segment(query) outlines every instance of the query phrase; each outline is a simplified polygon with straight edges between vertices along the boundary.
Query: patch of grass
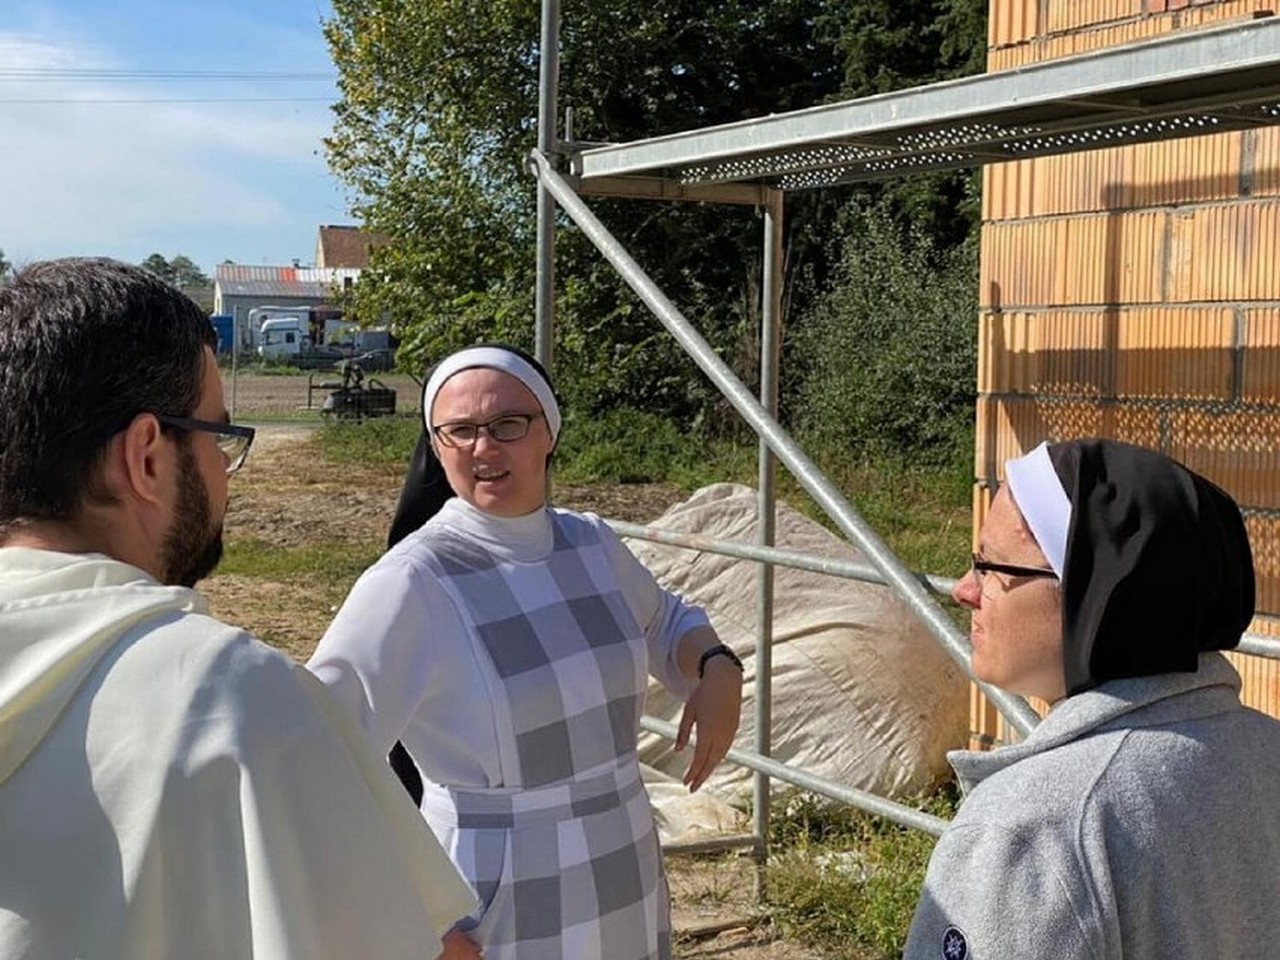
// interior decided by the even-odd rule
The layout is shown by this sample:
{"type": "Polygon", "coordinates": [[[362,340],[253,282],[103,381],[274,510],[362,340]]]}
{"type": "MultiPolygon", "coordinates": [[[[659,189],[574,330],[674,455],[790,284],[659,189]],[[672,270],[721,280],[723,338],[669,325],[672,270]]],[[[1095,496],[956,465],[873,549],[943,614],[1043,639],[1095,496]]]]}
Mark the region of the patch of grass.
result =
{"type": "MultiPolygon", "coordinates": [[[[972,438],[960,435],[946,457],[935,456],[929,463],[916,463],[909,454],[829,452],[817,459],[824,472],[880,537],[913,569],[934,573],[958,573],[967,566],[970,544],[972,493],[972,438]]],[[[714,482],[758,483],[758,454],[756,445],[707,440],[682,430],[672,421],[641,411],[622,409],[588,420],[567,419],[556,463],[556,479],[569,483],[669,482],[689,491],[714,482]]],[[[834,531],[836,527],[785,467],[778,467],[778,497],[834,531]]]]}
{"type": "Polygon", "coordinates": [[[646,483],[669,481],[673,474],[692,465],[697,446],[672,421],[651,413],[628,408],[619,408],[591,418],[569,415],[562,428],[561,439],[556,455],[556,477],[566,483],[646,483]]]}
{"type": "Polygon", "coordinates": [[[382,552],[378,544],[339,542],[309,544],[282,548],[259,540],[230,541],[217,571],[221,574],[235,575],[280,581],[296,578],[304,578],[314,582],[349,584],[377,559],[382,552]]]}
{"type": "MultiPolygon", "coordinates": [[[[754,444],[722,441],[697,442],[696,452],[677,464],[668,477],[669,481],[690,492],[706,485],[724,482],[740,483],[754,488],[758,483],[758,449],[754,444]]],[[[783,469],[779,475],[787,472],[783,469]]]]}
{"type": "Polygon", "coordinates": [[[403,467],[407,464],[422,431],[421,421],[416,415],[411,417],[382,417],[359,422],[328,421],[318,430],[311,441],[325,460],[335,464],[391,464],[403,467]]]}
{"type": "Polygon", "coordinates": [[[706,868],[696,873],[698,880],[697,884],[687,884],[688,889],[682,890],[683,902],[714,906],[720,906],[737,901],[742,897],[742,869],[743,857],[737,851],[689,856],[689,862],[696,860],[706,868]]]}
{"type": "Polygon", "coordinates": [[[236,423],[242,423],[258,426],[277,424],[315,423],[323,421],[319,410],[309,410],[305,408],[297,409],[276,409],[261,413],[241,410],[237,412],[235,419],[236,423]]]}
{"type": "MultiPolygon", "coordinates": [[[[968,564],[971,547],[972,501],[972,467],[968,456],[957,456],[949,462],[933,465],[918,465],[898,455],[883,455],[874,459],[842,460],[828,456],[822,465],[829,479],[851,503],[869,525],[910,568],[930,573],[958,575],[968,564]]],[[[787,471],[782,469],[779,482],[780,497],[832,530],[835,526],[787,471]]]]}
{"type": "MultiPolygon", "coordinates": [[[[934,573],[960,573],[967,565],[970,548],[972,489],[971,441],[960,438],[949,457],[922,464],[903,454],[856,455],[834,450],[821,457],[820,467],[880,537],[913,569],[934,573]]],[[[758,454],[756,445],[705,440],[681,431],[675,424],[656,415],[621,409],[586,423],[567,422],[556,466],[557,479],[567,483],[669,482],[689,491],[714,482],[734,482],[755,486],[758,482],[758,454]]],[[[832,530],[837,528],[785,467],[778,467],[778,497],[832,530]]]]}
{"type": "MultiPolygon", "coordinates": [[[[773,821],[771,841],[779,852],[767,867],[772,919],[786,934],[822,950],[828,957],[867,956],[886,959],[900,957],[935,838],[833,802],[798,796],[773,821]]],[[[949,786],[916,805],[933,814],[952,818],[958,798],[949,786]]]]}
{"type": "MultiPolygon", "coordinates": [[[[281,358],[265,360],[261,359],[246,359],[242,356],[234,367],[238,375],[287,376],[305,376],[313,371],[299,367],[281,358]]],[[[218,366],[224,373],[231,374],[232,364],[229,355],[219,355],[218,366]]]]}

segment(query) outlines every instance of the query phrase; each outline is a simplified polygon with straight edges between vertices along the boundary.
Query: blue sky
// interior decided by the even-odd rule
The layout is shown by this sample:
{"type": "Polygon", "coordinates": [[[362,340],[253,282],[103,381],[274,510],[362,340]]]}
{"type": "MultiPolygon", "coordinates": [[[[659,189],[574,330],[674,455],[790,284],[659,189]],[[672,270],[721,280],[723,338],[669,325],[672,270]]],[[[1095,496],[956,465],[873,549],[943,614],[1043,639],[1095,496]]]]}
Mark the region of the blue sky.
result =
{"type": "Polygon", "coordinates": [[[320,22],[331,13],[327,0],[83,0],[1,0],[0,5],[0,251],[17,263],[63,255],[105,255],[136,262],[153,252],[188,255],[208,273],[226,258],[243,264],[283,264],[312,261],[318,224],[351,222],[346,193],[326,169],[322,139],[330,129],[336,89],[320,22]],[[325,79],[288,81],[126,77],[166,71],[205,71],[325,74],[325,79]],[[273,102],[195,102],[268,99],[273,102]]]}

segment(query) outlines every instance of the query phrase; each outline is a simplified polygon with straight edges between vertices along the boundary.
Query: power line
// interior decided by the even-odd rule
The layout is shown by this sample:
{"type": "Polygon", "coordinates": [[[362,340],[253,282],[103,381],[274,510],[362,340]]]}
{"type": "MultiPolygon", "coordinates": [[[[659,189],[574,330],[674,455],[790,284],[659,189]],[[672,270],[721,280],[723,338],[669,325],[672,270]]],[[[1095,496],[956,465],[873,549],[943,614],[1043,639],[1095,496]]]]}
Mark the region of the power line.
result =
{"type": "Polygon", "coordinates": [[[134,104],[199,103],[235,103],[334,102],[334,97],[244,97],[222,98],[218,97],[200,98],[191,98],[4,98],[0,98],[0,104],[39,104],[43,105],[62,104],[92,104],[111,105],[134,104]]]}
{"type": "Polygon", "coordinates": [[[327,72],[305,71],[179,70],[141,70],[77,68],[0,67],[0,82],[64,82],[70,80],[103,80],[137,82],[160,81],[245,82],[331,82],[337,79],[335,74],[327,72]]]}

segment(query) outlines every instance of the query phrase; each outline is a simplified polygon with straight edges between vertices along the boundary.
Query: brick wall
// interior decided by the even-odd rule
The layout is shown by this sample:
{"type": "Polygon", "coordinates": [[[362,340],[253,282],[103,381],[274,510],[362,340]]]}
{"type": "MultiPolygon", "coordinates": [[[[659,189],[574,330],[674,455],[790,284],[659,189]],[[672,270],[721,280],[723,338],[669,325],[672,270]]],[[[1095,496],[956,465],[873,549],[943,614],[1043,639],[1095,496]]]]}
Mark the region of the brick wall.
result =
{"type": "MultiPolygon", "coordinates": [[[[1003,462],[1045,441],[1100,434],[1158,449],[1180,459],[1232,492],[1246,510],[1259,584],[1257,631],[1280,633],[1280,130],[1269,128],[990,165],[984,171],[975,506],[975,529],[984,514],[993,482],[1003,480],[1003,462]]],[[[991,0],[988,69],[1000,70],[1265,14],[1280,0],[991,0]]],[[[1235,656],[1246,680],[1245,701],[1280,716],[1280,662],[1235,656]]],[[[972,696],[971,739],[975,746],[1008,739],[1009,731],[977,690],[972,696]]]]}

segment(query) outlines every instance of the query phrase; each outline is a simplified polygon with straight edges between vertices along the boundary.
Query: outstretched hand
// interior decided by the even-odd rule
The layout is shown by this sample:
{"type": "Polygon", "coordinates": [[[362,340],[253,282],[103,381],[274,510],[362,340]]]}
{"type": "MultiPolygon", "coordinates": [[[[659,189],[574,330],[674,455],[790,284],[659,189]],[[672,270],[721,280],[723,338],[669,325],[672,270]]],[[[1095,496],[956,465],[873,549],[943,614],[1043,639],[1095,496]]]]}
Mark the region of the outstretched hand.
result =
{"type": "Polygon", "coordinates": [[[733,743],[739,723],[741,703],[743,672],[726,657],[716,657],[706,662],[704,675],[685,704],[675,744],[676,751],[682,751],[689,741],[691,732],[696,732],[694,752],[683,779],[684,784],[695,793],[723,758],[733,743]]]}

